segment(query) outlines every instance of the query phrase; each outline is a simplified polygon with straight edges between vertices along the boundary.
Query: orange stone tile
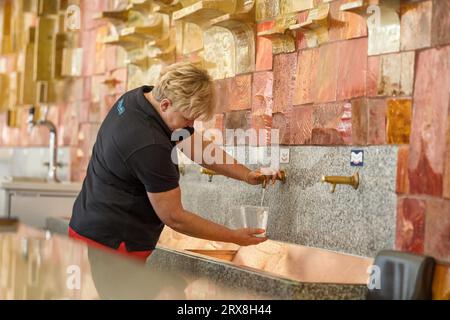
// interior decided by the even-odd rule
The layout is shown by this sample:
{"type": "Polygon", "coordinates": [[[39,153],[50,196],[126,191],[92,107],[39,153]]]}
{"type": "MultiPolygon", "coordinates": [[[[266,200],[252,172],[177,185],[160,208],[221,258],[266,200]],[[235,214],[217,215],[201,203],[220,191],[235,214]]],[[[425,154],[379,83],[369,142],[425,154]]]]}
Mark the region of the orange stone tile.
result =
{"type": "Polygon", "coordinates": [[[274,80],[273,85],[273,111],[274,113],[287,111],[292,105],[292,100],[295,82],[296,71],[297,65],[297,53],[296,52],[289,54],[282,54],[274,56],[274,61],[273,76],[274,80]]]}
{"type": "Polygon", "coordinates": [[[369,116],[367,99],[363,98],[361,99],[357,99],[352,101],[352,141],[353,145],[367,145],[368,129],[368,116],[369,116]]]}
{"type": "MultiPolygon", "coordinates": [[[[307,42],[307,40],[304,33],[299,31],[300,32],[296,32],[295,38],[296,36],[296,44],[297,50],[301,50],[306,48],[308,47],[307,42]]],[[[298,14],[297,23],[301,23],[306,21],[309,13],[309,11],[304,11],[299,13],[298,14]]]]}
{"type": "Polygon", "coordinates": [[[427,202],[426,208],[425,249],[425,254],[429,255],[439,260],[450,262],[450,200],[438,199],[434,199],[430,198],[427,202]]]}
{"type": "Polygon", "coordinates": [[[382,145],[386,143],[386,110],[387,112],[386,104],[386,100],[382,99],[370,99],[368,102],[369,112],[368,134],[367,143],[370,145],[382,145]]]}
{"type": "Polygon", "coordinates": [[[396,186],[396,190],[397,194],[409,194],[409,181],[408,172],[409,150],[409,146],[400,146],[398,150],[397,169],[396,186]]]}
{"type": "Polygon", "coordinates": [[[432,39],[431,41],[433,46],[448,44],[450,44],[450,13],[450,0],[438,0],[433,2],[432,15],[432,28],[431,35],[432,39]]]}
{"type": "Polygon", "coordinates": [[[431,45],[431,33],[432,11],[432,1],[423,1],[423,2],[404,4],[401,7],[401,50],[403,51],[420,49],[431,45]]]}
{"type": "Polygon", "coordinates": [[[367,37],[343,42],[339,47],[339,62],[337,88],[337,101],[364,96],[366,92],[367,57],[368,45],[367,37]]]}
{"type": "Polygon", "coordinates": [[[433,291],[433,300],[450,300],[450,265],[438,264],[437,266],[436,264],[433,280],[432,293],[433,291]]]}
{"type": "Polygon", "coordinates": [[[415,88],[414,93],[414,110],[410,141],[410,154],[409,169],[410,191],[414,194],[426,194],[441,197],[443,192],[444,157],[446,150],[446,136],[447,114],[450,102],[450,96],[447,91],[450,86],[450,46],[418,52],[415,88]]]}
{"type": "Polygon", "coordinates": [[[336,145],[341,145],[345,144],[338,130],[331,128],[313,128],[311,134],[311,139],[310,144],[313,145],[323,146],[336,145]]]}
{"type": "Polygon", "coordinates": [[[410,140],[411,125],[412,111],[412,101],[409,99],[391,99],[387,101],[387,123],[386,128],[387,144],[408,144],[410,140]]]}
{"type": "Polygon", "coordinates": [[[314,88],[314,81],[317,74],[317,70],[319,66],[318,55],[318,49],[312,49],[310,50],[303,50],[299,51],[298,55],[298,59],[296,73],[296,78],[294,91],[293,98],[293,105],[300,105],[312,103],[314,102],[315,95],[314,88]]]}
{"type": "Polygon", "coordinates": [[[405,199],[399,198],[397,205],[397,215],[396,238],[396,250],[411,252],[419,254],[423,254],[424,248],[425,222],[425,212],[426,206],[425,202],[421,200],[405,198],[405,199]]]}
{"type": "Polygon", "coordinates": [[[251,108],[252,84],[252,74],[247,74],[245,75],[241,75],[231,78],[229,89],[230,105],[230,110],[234,111],[241,110],[246,110],[251,108]]]}
{"type": "MultiPolygon", "coordinates": [[[[256,37],[256,63],[255,70],[258,71],[271,70],[272,68],[273,62],[272,43],[269,39],[261,37],[256,37]]],[[[262,23],[257,25],[257,33],[265,31],[272,29],[275,24],[274,21],[270,21],[262,23]]]]}

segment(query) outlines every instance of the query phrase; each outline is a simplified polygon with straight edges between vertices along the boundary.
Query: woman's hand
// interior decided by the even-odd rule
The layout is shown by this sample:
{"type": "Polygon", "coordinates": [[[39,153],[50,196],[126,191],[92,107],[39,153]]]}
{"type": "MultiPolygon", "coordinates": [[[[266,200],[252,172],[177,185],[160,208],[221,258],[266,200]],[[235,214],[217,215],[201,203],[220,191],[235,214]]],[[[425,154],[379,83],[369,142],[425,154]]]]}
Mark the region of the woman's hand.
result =
{"type": "Polygon", "coordinates": [[[243,246],[256,245],[266,241],[268,238],[264,236],[265,237],[256,237],[256,235],[265,233],[265,229],[246,228],[242,228],[244,229],[238,229],[233,231],[233,240],[232,242],[238,245],[243,246]]]}
{"type": "Polygon", "coordinates": [[[260,169],[248,172],[245,180],[249,184],[253,185],[257,185],[261,184],[265,185],[271,182],[273,186],[278,178],[280,181],[282,177],[282,175],[280,171],[271,170],[271,169],[262,168],[260,169]]]}

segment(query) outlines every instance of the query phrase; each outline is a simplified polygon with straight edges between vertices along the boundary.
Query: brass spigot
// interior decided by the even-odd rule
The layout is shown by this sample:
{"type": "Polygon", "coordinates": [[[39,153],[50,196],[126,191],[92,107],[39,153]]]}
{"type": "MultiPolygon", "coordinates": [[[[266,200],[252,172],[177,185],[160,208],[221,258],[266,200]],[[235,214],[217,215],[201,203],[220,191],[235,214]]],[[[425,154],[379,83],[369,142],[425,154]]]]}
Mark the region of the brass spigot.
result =
{"type": "MultiPolygon", "coordinates": [[[[200,172],[203,174],[208,175],[209,177],[208,181],[211,182],[212,182],[212,180],[213,176],[217,175],[221,175],[213,171],[205,168],[201,168],[200,172]]],[[[264,189],[265,187],[266,189],[268,178],[270,176],[265,175],[261,175],[258,179],[262,184],[264,189]]],[[[286,174],[285,170],[280,170],[281,176],[281,178],[279,177],[278,176],[276,180],[282,181],[280,182],[285,183],[287,178],[287,174],[286,174]]]]}
{"type": "Polygon", "coordinates": [[[353,176],[323,176],[322,178],[322,182],[330,183],[332,185],[331,192],[332,193],[336,192],[335,191],[337,183],[338,184],[348,185],[352,186],[355,190],[357,190],[359,186],[359,173],[357,170],[353,176]]]}
{"type": "MultiPolygon", "coordinates": [[[[262,183],[262,187],[265,189],[267,187],[267,183],[269,179],[269,176],[267,175],[261,175],[258,179],[258,181],[262,183]]],[[[287,179],[287,175],[285,171],[286,170],[280,170],[281,177],[279,177],[277,176],[276,180],[278,180],[282,182],[283,183],[285,183],[287,179]]]]}
{"type": "Polygon", "coordinates": [[[202,174],[208,175],[208,182],[212,182],[212,180],[213,176],[218,175],[219,175],[219,174],[211,170],[205,168],[201,168],[200,171],[201,175],[202,174]]]}

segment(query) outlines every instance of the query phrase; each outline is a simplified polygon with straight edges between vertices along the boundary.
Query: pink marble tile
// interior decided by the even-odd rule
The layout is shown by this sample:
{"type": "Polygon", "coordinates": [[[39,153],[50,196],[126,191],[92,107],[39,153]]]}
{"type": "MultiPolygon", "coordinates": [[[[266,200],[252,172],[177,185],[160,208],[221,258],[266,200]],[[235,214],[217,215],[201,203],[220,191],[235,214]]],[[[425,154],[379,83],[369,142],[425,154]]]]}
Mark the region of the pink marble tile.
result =
{"type": "Polygon", "coordinates": [[[397,194],[409,194],[409,185],[408,168],[409,150],[409,146],[403,145],[405,146],[400,146],[398,150],[397,169],[396,186],[396,190],[397,194]]]}
{"type": "MultiPolygon", "coordinates": [[[[301,50],[307,48],[307,40],[305,34],[302,32],[298,31],[295,36],[296,38],[296,44],[297,50],[301,50]]],[[[298,18],[297,23],[301,23],[306,21],[309,13],[309,11],[308,10],[298,13],[298,18]]]]}
{"type": "Polygon", "coordinates": [[[365,19],[359,15],[341,11],[340,9],[341,5],[352,1],[354,0],[340,0],[331,2],[330,7],[330,28],[329,33],[330,41],[344,40],[363,37],[367,37],[367,27],[365,19]]]}
{"type": "Polygon", "coordinates": [[[314,88],[314,81],[317,75],[317,71],[319,66],[318,55],[318,49],[314,49],[310,50],[303,50],[299,51],[298,55],[298,59],[296,73],[296,79],[293,98],[293,105],[300,105],[312,103],[314,102],[315,95],[314,88]]]}
{"type": "Polygon", "coordinates": [[[450,73],[450,46],[437,49],[432,49],[419,52],[418,56],[414,97],[414,108],[410,142],[409,174],[411,193],[416,194],[425,194],[437,196],[442,196],[446,133],[447,117],[449,103],[450,73]]]}
{"type": "Polygon", "coordinates": [[[230,98],[230,87],[232,79],[231,78],[227,78],[227,79],[216,80],[214,81],[215,85],[215,100],[216,112],[219,113],[223,113],[231,111],[230,98]]]}
{"type": "Polygon", "coordinates": [[[368,97],[378,96],[378,83],[380,82],[380,78],[381,62],[380,56],[370,56],[372,57],[368,57],[367,73],[366,84],[366,93],[368,97]]]}
{"type": "Polygon", "coordinates": [[[225,141],[226,145],[249,145],[251,139],[246,138],[244,139],[240,139],[234,134],[236,129],[241,129],[245,131],[251,128],[251,111],[242,110],[240,111],[235,111],[229,112],[225,114],[224,122],[224,126],[226,131],[225,137],[225,141]]]}
{"type": "Polygon", "coordinates": [[[250,140],[250,145],[255,146],[266,146],[270,145],[271,141],[272,118],[272,114],[265,114],[257,111],[251,114],[251,127],[255,132],[255,136],[252,136],[250,140]]]}
{"type": "Polygon", "coordinates": [[[369,111],[368,137],[368,141],[367,141],[369,145],[382,145],[386,143],[386,101],[383,99],[369,99],[368,102],[369,111]]]}
{"type": "Polygon", "coordinates": [[[439,45],[450,44],[450,14],[449,16],[450,8],[450,0],[439,0],[433,1],[432,16],[432,22],[431,41],[433,46],[439,45]]]}
{"type": "Polygon", "coordinates": [[[419,254],[423,254],[424,248],[425,224],[425,211],[426,205],[424,201],[415,199],[403,198],[399,198],[397,205],[397,216],[396,239],[396,249],[402,251],[411,252],[419,254]]]}
{"type": "Polygon", "coordinates": [[[316,78],[315,76],[314,91],[316,95],[315,102],[320,103],[336,101],[337,88],[338,68],[338,57],[339,47],[343,43],[333,43],[324,45],[319,48],[319,56],[318,60],[319,62],[317,76],[316,78]]]}
{"type": "Polygon", "coordinates": [[[431,33],[432,11],[432,1],[423,1],[423,2],[404,4],[401,7],[401,50],[405,51],[410,50],[414,50],[431,46],[431,33]]]}
{"type": "Polygon", "coordinates": [[[339,47],[339,62],[337,88],[337,100],[342,100],[364,96],[366,92],[367,57],[368,45],[367,38],[361,38],[359,39],[351,40],[343,42],[339,47]]]}
{"type": "Polygon", "coordinates": [[[450,199],[450,96],[449,99],[449,104],[447,120],[446,141],[446,149],[444,161],[445,161],[444,166],[445,166],[444,170],[443,185],[443,196],[448,199],[450,199]]]}
{"type": "Polygon", "coordinates": [[[273,76],[274,80],[273,85],[273,113],[284,112],[289,109],[292,105],[292,101],[295,82],[296,71],[297,65],[297,53],[296,52],[289,54],[282,54],[274,56],[274,61],[273,76]]]}
{"type": "MultiPolygon", "coordinates": [[[[352,116],[353,108],[351,103],[340,102],[338,103],[333,103],[317,105],[313,107],[313,127],[312,136],[313,140],[323,140],[330,141],[334,144],[352,144],[352,116]],[[317,130],[319,129],[328,129],[326,130],[317,130]]],[[[325,144],[324,142],[319,144],[325,144]]]]}
{"type": "MultiPolygon", "coordinates": [[[[95,143],[100,125],[101,124],[86,123],[82,123],[79,128],[78,137],[78,147],[83,151],[84,159],[89,159],[92,153],[92,149],[95,143]]],[[[87,169],[87,164],[86,167],[87,169]]]]}
{"type": "Polygon", "coordinates": [[[240,75],[235,77],[231,79],[229,90],[230,104],[230,109],[233,111],[242,110],[246,110],[251,108],[252,91],[252,74],[246,74],[244,75],[240,75]]]}
{"type": "Polygon", "coordinates": [[[86,30],[90,30],[91,29],[96,28],[106,23],[100,20],[94,20],[94,15],[99,12],[104,11],[108,9],[108,0],[81,0],[80,3],[81,12],[82,28],[86,30]]]}
{"type": "Polygon", "coordinates": [[[311,140],[312,135],[313,123],[313,105],[307,105],[305,106],[301,106],[293,107],[290,113],[290,145],[300,145],[309,144],[311,140]]]}
{"type": "Polygon", "coordinates": [[[442,261],[450,262],[450,200],[438,199],[428,199],[426,208],[425,229],[425,248],[424,253],[442,261]]]}
{"type": "MultiPolygon", "coordinates": [[[[255,68],[257,72],[258,71],[271,70],[273,63],[272,44],[270,40],[262,37],[256,37],[256,64],[255,68]]],[[[267,21],[269,22],[264,22],[257,25],[257,33],[265,31],[272,29],[275,23],[274,21],[267,21]]]]}
{"type": "Polygon", "coordinates": [[[77,103],[69,103],[62,105],[59,113],[60,120],[59,125],[59,146],[76,146],[77,142],[78,129],[79,129],[78,123],[78,118],[77,103]]]}
{"type": "Polygon", "coordinates": [[[290,143],[290,130],[288,117],[283,113],[275,113],[273,114],[272,115],[272,130],[276,130],[278,131],[279,139],[280,144],[285,145],[289,145],[290,143]]]}
{"type": "Polygon", "coordinates": [[[340,134],[336,129],[332,128],[313,128],[312,131],[311,135],[312,135],[310,144],[313,145],[323,146],[338,145],[342,145],[344,144],[344,140],[343,140],[341,135],[340,134]]]}
{"type": "Polygon", "coordinates": [[[363,98],[357,99],[352,101],[352,143],[355,145],[367,145],[368,129],[368,116],[369,116],[367,99],[363,98]]]}
{"type": "Polygon", "coordinates": [[[92,93],[92,77],[84,77],[83,80],[83,87],[82,96],[82,100],[87,100],[91,99],[92,93]]]}
{"type": "Polygon", "coordinates": [[[271,114],[273,109],[273,73],[269,71],[267,72],[257,72],[253,74],[252,102],[252,113],[261,112],[265,114],[271,114]]]}
{"type": "Polygon", "coordinates": [[[116,46],[106,46],[105,49],[105,65],[106,71],[110,72],[117,68],[118,67],[117,54],[117,50],[118,50],[116,46]]]}
{"type": "Polygon", "coordinates": [[[83,50],[83,57],[82,76],[90,76],[94,74],[96,60],[94,59],[96,51],[96,29],[85,31],[81,31],[81,42],[83,50]]]}

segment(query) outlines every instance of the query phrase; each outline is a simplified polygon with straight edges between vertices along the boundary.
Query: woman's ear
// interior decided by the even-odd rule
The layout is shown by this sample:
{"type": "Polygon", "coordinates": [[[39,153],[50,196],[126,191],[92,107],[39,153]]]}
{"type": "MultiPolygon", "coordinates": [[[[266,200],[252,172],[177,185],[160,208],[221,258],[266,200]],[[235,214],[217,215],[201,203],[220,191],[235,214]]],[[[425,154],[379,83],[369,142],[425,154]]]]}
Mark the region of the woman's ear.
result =
{"type": "Polygon", "coordinates": [[[168,99],[163,99],[160,103],[160,107],[161,111],[165,112],[169,108],[170,108],[172,104],[170,100],[168,99]]]}

